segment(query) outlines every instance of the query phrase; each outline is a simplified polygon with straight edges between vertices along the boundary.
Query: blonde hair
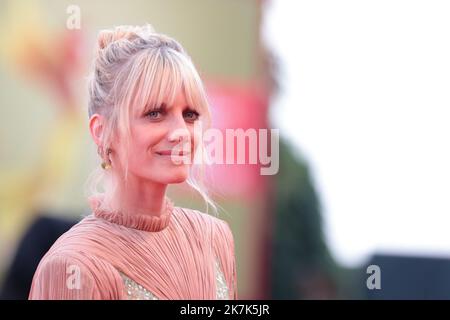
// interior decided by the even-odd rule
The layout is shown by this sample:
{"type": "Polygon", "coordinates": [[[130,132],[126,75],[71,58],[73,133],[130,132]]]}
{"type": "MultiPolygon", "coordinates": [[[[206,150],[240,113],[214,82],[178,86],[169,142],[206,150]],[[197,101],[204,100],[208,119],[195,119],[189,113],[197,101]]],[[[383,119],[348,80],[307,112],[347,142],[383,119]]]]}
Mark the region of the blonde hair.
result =
{"type": "MultiPolygon", "coordinates": [[[[111,144],[112,138],[119,132],[125,139],[125,159],[128,159],[128,150],[130,134],[129,120],[133,104],[141,107],[146,111],[160,106],[164,98],[169,97],[169,105],[175,98],[178,91],[182,90],[189,105],[199,113],[202,120],[208,128],[212,122],[205,90],[201,80],[190,58],[181,45],[175,40],[165,35],[156,33],[150,25],[141,26],[120,26],[110,29],[100,31],[98,35],[98,41],[91,73],[88,80],[89,95],[88,108],[89,117],[97,113],[107,119],[101,147],[105,151],[111,144]]],[[[103,170],[98,167],[90,175],[86,184],[87,197],[101,194],[106,197],[103,205],[107,206],[117,187],[117,181],[113,181],[111,170],[103,170]],[[103,184],[104,192],[100,193],[97,188],[103,184]]],[[[189,176],[187,180],[188,185],[198,192],[206,203],[206,213],[210,205],[217,215],[217,206],[208,194],[204,185],[204,160],[199,164],[192,164],[189,176]]],[[[128,176],[128,162],[125,160],[125,183],[128,176]]],[[[199,147],[204,149],[203,141],[200,141],[199,147]]],[[[206,152],[202,152],[202,156],[206,156],[206,152]]]]}

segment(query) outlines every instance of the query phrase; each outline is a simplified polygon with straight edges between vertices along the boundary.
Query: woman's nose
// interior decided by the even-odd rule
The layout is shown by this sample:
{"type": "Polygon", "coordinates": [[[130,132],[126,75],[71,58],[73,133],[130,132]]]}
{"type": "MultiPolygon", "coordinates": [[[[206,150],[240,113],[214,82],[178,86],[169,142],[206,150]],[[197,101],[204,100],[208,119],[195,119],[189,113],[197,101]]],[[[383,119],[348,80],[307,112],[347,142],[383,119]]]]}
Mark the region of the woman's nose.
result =
{"type": "Polygon", "coordinates": [[[168,134],[168,138],[169,142],[175,142],[188,141],[190,135],[185,123],[183,116],[180,122],[180,120],[178,116],[177,119],[173,119],[171,127],[170,130],[168,134]]]}

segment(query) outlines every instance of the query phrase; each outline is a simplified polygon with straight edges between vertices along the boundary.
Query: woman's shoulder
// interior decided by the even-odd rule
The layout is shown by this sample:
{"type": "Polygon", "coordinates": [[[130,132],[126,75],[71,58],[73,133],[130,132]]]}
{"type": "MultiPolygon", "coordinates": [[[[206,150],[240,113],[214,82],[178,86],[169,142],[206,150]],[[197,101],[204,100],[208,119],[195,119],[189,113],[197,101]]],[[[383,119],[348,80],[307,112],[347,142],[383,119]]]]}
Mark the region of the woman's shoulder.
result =
{"type": "Polygon", "coordinates": [[[33,278],[32,289],[30,293],[30,299],[98,299],[111,296],[117,296],[118,294],[115,289],[120,283],[120,277],[117,272],[109,262],[96,253],[93,243],[97,240],[92,239],[92,232],[90,236],[88,231],[93,231],[90,215],[83,219],[66,232],[60,236],[40,261],[33,278]]]}
{"type": "Polygon", "coordinates": [[[89,215],[84,217],[67,231],[60,235],[50,248],[44,257],[49,258],[55,256],[72,259],[82,259],[93,243],[97,242],[96,237],[102,237],[100,233],[96,230],[102,230],[101,226],[98,225],[98,219],[94,219],[92,215],[89,215]]]}

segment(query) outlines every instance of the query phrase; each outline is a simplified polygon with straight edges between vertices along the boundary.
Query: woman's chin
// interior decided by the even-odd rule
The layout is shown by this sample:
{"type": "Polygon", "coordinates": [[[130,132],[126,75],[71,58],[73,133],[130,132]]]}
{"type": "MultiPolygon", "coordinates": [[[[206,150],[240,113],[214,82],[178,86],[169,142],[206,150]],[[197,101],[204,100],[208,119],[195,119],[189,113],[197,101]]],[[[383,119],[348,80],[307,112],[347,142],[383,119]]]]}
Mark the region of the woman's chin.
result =
{"type": "Polygon", "coordinates": [[[180,172],[174,172],[169,176],[166,177],[165,182],[166,180],[166,184],[175,184],[182,183],[186,181],[188,177],[188,172],[183,170],[178,171],[180,172]]]}
{"type": "Polygon", "coordinates": [[[188,178],[189,174],[189,167],[181,167],[175,168],[162,168],[154,169],[150,172],[142,172],[136,175],[146,180],[147,180],[163,184],[176,184],[185,182],[188,178]]]}
{"type": "Polygon", "coordinates": [[[181,174],[174,176],[173,177],[172,182],[169,182],[173,184],[182,183],[186,181],[188,177],[188,174],[186,173],[181,173],[181,174]]]}
{"type": "Polygon", "coordinates": [[[185,182],[187,179],[187,177],[185,178],[176,179],[168,183],[169,184],[179,184],[185,182]]]}

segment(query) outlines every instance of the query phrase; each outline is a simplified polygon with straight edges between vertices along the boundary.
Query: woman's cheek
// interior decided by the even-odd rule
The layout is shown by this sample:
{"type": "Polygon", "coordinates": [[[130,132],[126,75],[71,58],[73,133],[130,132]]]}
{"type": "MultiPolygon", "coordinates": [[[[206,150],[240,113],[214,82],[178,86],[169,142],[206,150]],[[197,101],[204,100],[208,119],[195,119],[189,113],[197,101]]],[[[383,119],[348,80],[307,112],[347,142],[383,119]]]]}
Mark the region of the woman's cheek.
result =
{"type": "Polygon", "coordinates": [[[198,146],[201,138],[198,133],[194,132],[191,132],[191,139],[192,151],[190,152],[194,153],[198,146]]]}

